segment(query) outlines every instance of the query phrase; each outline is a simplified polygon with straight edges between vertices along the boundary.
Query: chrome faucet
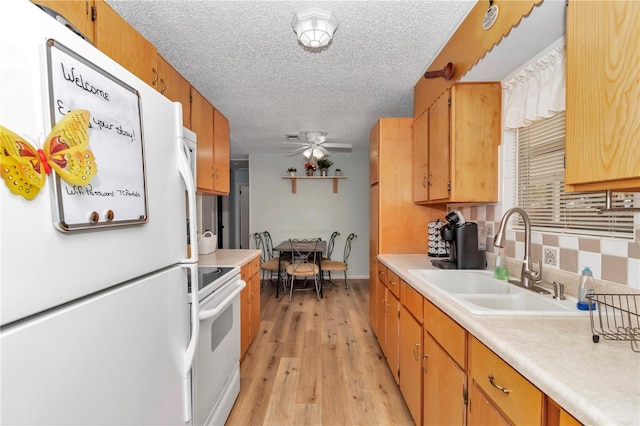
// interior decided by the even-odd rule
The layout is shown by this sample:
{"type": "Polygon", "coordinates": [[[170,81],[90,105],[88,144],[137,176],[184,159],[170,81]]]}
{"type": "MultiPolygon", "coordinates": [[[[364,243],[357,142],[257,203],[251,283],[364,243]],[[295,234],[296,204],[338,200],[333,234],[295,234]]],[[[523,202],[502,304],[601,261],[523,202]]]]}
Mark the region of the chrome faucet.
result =
{"type": "Polygon", "coordinates": [[[498,230],[494,238],[494,246],[501,248],[504,248],[506,230],[509,219],[513,213],[519,213],[523,219],[525,228],[525,238],[524,242],[525,246],[524,261],[521,274],[520,283],[521,286],[529,289],[533,289],[536,283],[541,279],[542,273],[542,263],[538,261],[538,272],[534,271],[531,256],[531,224],[530,219],[526,212],[520,208],[516,207],[508,210],[503,217],[498,230]]]}

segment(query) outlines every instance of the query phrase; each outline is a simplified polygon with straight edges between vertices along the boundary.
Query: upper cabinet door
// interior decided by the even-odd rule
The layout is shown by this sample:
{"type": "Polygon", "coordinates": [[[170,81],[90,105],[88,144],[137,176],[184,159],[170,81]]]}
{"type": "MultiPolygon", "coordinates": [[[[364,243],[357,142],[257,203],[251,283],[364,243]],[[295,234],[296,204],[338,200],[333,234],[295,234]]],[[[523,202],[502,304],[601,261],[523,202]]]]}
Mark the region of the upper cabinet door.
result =
{"type": "Polygon", "coordinates": [[[197,182],[198,190],[213,191],[214,185],[214,166],[213,162],[214,148],[213,121],[213,106],[196,90],[192,87],[191,92],[192,101],[191,116],[192,130],[196,133],[197,141],[197,182]]]}
{"type": "Polygon", "coordinates": [[[450,178],[450,91],[446,91],[429,109],[429,123],[428,127],[429,141],[428,151],[429,163],[428,177],[429,195],[429,200],[445,200],[449,198],[450,178]]]}
{"type": "Polygon", "coordinates": [[[157,90],[170,100],[181,103],[183,112],[183,126],[191,129],[191,123],[190,116],[191,112],[190,97],[190,83],[165,60],[162,56],[158,55],[158,71],[159,77],[155,86],[157,90]]]}
{"type": "Polygon", "coordinates": [[[103,52],[137,76],[149,85],[157,84],[158,75],[157,70],[157,49],[120,16],[103,0],[95,0],[96,11],[95,34],[95,45],[103,52]]]}
{"type": "Polygon", "coordinates": [[[571,0],[567,8],[566,49],[567,60],[566,105],[566,165],[565,182],[568,191],[622,189],[640,190],[640,1],[575,1],[571,0]]]}
{"type": "Polygon", "coordinates": [[[214,192],[221,194],[228,194],[230,190],[230,168],[229,156],[230,134],[230,126],[227,118],[214,108],[213,111],[213,128],[214,150],[214,192]]]}
{"type": "Polygon", "coordinates": [[[42,5],[55,11],[62,16],[74,26],[90,41],[94,43],[94,24],[92,17],[94,2],[93,0],[35,0],[33,3],[42,5]]]}
{"type": "Polygon", "coordinates": [[[414,202],[423,202],[428,201],[428,121],[429,117],[427,113],[422,115],[413,122],[413,198],[414,202]]]}
{"type": "Polygon", "coordinates": [[[379,179],[378,175],[379,153],[380,129],[380,125],[378,120],[370,132],[370,185],[378,183],[379,179]]]}

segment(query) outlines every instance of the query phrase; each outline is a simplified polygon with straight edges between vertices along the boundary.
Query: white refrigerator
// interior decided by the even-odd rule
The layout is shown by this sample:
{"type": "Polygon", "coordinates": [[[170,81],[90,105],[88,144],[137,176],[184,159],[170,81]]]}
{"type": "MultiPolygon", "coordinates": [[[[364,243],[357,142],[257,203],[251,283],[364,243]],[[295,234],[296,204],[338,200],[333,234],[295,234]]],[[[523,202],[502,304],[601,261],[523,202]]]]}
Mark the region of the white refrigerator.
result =
{"type": "MultiPolygon", "coordinates": [[[[191,257],[187,259],[187,211],[195,213],[195,190],[182,144],[181,106],[169,100],[26,0],[0,1],[0,125],[39,145],[46,139],[54,123],[72,109],[90,110],[89,147],[95,156],[97,172],[88,186],[75,186],[56,179],[52,172],[37,196],[30,200],[14,193],[0,180],[0,424],[189,424],[191,414],[190,371],[197,334],[197,292],[187,293],[187,275],[195,274],[197,251],[193,244],[191,257]]],[[[190,239],[195,242],[195,226],[190,239]]]]}

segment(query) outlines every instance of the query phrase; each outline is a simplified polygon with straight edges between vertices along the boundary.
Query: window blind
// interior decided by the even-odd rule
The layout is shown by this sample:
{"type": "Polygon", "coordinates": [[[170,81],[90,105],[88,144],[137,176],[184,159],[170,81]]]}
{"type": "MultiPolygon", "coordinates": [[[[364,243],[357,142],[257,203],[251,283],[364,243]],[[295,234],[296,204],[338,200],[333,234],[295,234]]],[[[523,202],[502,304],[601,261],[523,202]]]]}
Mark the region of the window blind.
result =
{"type": "MultiPolygon", "coordinates": [[[[605,192],[586,192],[564,193],[564,161],[565,113],[561,112],[550,118],[537,121],[529,126],[518,129],[517,152],[517,202],[528,214],[534,227],[544,230],[553,230],[571,233],[604,235],[631,238],[633,234],[633,212],[613,212],[598,214],[597,209],[605,206],[605,192]]],[[[635,195],[631,193],[615,193],[613,207],[633,207],[635,195]]],[[[517,216],[516,221],[521,225],[523,221],[517,216]]]]}

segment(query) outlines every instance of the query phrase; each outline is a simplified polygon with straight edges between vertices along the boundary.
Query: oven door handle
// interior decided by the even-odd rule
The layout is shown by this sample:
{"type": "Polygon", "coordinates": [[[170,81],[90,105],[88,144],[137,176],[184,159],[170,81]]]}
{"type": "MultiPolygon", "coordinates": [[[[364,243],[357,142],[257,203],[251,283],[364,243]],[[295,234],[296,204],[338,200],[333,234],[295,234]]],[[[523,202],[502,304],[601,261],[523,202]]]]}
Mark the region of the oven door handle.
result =
{"type": "Polygon", "coordinates": [[[236,297],[246,286],[246,282],[242,280],[238,280],[237,284],[237,288],[226,298],[219,305],[212,309],[206,310],[200,310],[199,317],[200,321],[207,320],[217,316],[231,303],[232,299],[236,297]]]}

